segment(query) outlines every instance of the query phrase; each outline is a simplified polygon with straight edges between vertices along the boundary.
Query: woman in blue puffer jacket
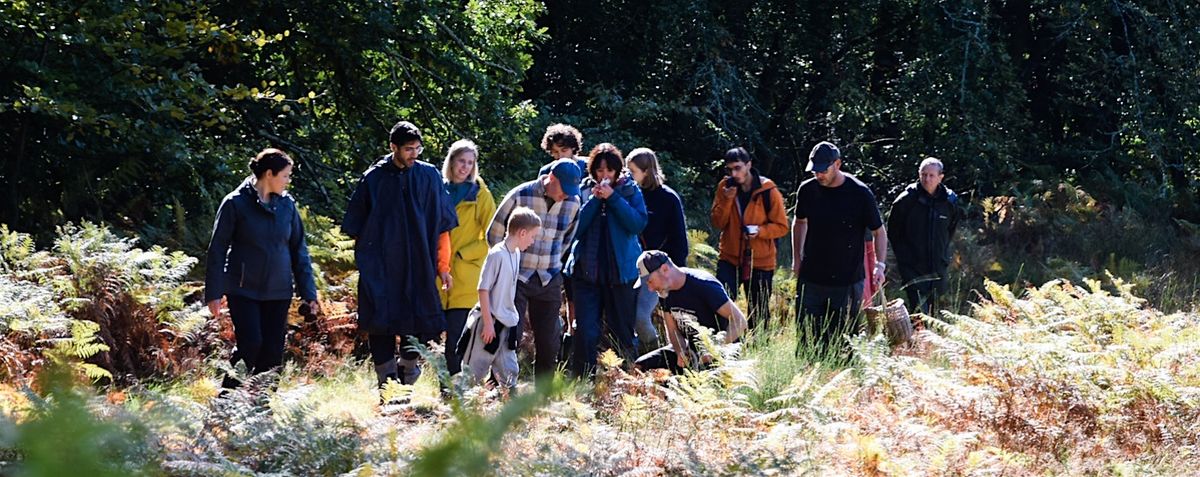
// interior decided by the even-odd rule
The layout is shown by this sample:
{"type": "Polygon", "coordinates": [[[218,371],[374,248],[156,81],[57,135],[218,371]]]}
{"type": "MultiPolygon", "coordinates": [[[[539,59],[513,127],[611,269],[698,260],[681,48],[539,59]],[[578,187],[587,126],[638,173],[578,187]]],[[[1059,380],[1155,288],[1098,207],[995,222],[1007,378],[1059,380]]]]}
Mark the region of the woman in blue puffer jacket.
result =
{"type": "Polygon", "coordinates": [[[632,286],[638,277],[635,261],[642,251],[638,236],[647,224],[647,211],[640,189],[629,175],[623,172],[622,152],[610,143],[598,144],[591,152],[588,161],[588,177],[581,186],[581,208],[565,271],[572,278],[576,315],[572,369],[577,376],[587,376],[594,371],[601,331],[607,329],[612,347],[630,363],[636,358],[634,340],[634,321],[636,310],[636,292],[632,286]]]}
{"type": "MultiPolygon", "coordinates": [[[[231,359],[233,365],[242,360],[250,372],[256,374],[272,369],[282,364],[288,314],[293,294],[299,294],[313,314],[318,312],[317,294],[304,230],[295,200],[286,191],[292,175],[293,161],[285,152],[268,147],[248,163],[252,173],[237,189],[226,196],[219,207],[206,259],[205,300],[212,315],[220,318],[222,298],[226,301],[235,332],[236,347],[231,359]]],[[[236,387],[238,380],[226,376],[223,387],[236,387]]]]}

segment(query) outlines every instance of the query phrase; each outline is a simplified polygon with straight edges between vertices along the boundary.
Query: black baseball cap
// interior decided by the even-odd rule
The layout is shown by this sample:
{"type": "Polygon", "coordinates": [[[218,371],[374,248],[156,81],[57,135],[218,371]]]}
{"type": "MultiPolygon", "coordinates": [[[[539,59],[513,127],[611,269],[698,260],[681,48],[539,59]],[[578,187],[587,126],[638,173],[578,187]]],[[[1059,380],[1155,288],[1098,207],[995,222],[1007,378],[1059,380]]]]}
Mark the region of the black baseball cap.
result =
{"type": "Polygon", "coordinates": [[[822,141],[815,146],[810,153],[809,159],[805,171],[808,172],[823,172],[834,162],[840,158],[840,150],[833,144],[826,141],[822,141]]]}
{"type": "MultiPolygon", "coordinates": [[[[634,284],[634,288],[647,285],[646,281],[651,273],[661,268],[663,264],[672,263],[668,255],[664,252],[656,250],[644,251],[637,259],[637,265],[639,274],[639,278],[634,284]]],[[[667,290],[657,291],[660,297],[667,298],[667,290]]]]}

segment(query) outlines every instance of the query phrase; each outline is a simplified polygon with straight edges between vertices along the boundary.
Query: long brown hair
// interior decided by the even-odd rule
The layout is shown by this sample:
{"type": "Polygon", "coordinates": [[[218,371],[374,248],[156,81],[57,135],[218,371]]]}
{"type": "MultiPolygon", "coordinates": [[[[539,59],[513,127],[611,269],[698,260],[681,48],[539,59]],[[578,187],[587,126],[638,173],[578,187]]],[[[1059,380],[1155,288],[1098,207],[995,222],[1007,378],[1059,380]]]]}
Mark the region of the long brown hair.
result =
{"type": "Polygon", "coordinates": [[[638,148],[630,152],[627,158],[627,164],[631,163],[635,165],[645,173],[643,178],[639,185],[643,190],[654,190],[659,188],[667,181],[659,167],[657,157],[654,151],[648,148],[642,148],[638,148]]]}

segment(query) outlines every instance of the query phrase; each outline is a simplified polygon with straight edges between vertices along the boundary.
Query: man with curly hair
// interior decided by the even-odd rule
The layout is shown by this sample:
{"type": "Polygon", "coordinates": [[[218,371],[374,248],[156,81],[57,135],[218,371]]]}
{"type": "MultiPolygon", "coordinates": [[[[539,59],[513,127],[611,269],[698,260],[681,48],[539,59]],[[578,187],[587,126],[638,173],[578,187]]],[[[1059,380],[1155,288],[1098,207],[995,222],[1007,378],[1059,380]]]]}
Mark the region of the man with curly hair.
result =
{"type": "MultiPolygon", "coordinates": [[[[587,158],[579,155],[583,145],[582,134],[577,128],[566,124],[556,123],[546,128],[541,143],[541,148],[551,157],[551,161],[564,158],[570,158],[575,160],[581,171],[587,171],[587,158]]],[[[545,174],[545,165],[540,173],[545,174]]]]}

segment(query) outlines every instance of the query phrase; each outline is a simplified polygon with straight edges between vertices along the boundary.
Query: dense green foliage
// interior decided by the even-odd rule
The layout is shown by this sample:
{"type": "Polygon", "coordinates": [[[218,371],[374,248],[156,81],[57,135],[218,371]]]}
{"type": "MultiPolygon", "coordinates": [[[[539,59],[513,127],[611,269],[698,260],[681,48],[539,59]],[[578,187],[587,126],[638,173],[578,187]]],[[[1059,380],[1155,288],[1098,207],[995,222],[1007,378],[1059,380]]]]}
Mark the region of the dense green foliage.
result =
{"type": "Polygon", "coordinates": [[[0,8],[0,162],[0,221],[48,241],[54,225],[83,218],[110,222],[153,243],[203,248],[216,204],[244,173],[245,159],[264,146],[289,150],[302,166],[294,185],[299,198],[321,215],[338,218],[354,178],[372,158],[385,152],[386,129],[398,119],[412,119],[428,132],[426,159],[437,163],[446,144],[460,137],[474,138],[484,147],[483,171],[504,191],[545,159],[535,145],[543,125],[564,120],[582,127],[587,146],[610,140],[626,150],[643,144],[661,151],[694,223],[701,226],[718,171],[711,164],[725,147],[744,145],[753,151],[758,166],[790,190],[803,177],[802,164],[812,143],[828,138],[844,146],[848,168],[869,181],[885,204],[911,179],[920,156],[939,155],[949,164],[948,182],[972,199],[1004,194],[1037,194],[1048,184],[1068,182],[1091,192],[1101,203],[1128,206],[1158,225],[1173,217],[1196,221],[1195,189],[1200,159],[1200,90],[1195,88],[1200,62],[1200,6],[1171,0],[1038,2],[879,0],[865,3],[557,1],[381,2],[375,1],[261,2],[254,4],[174,0],[163,2],[4,2],[0,8]]]}
{"type": "MultiPolygon", "coordinates": [[[[1196,292],[1200,270],[1200,87],[1200,6],[1175,0],[1097,1],[876,0],[863,2],[552,0],[234,2],[197,0],[57,2],[12,0],[0,4],[0,474],[186,475],[402,475],[421,473],[577,474],[581,473],[760,474],[1169,474],[1195,464],[1200,432],[1196,292]],[[437,347],[422,350],[428,369],[416,386],[389,386],[377,394],[369,365],[355,359],[353,244],[335,228],[356,176],[386,148],[386,130],[398,119],[414,120],[427,133],[425,159],[436,164],[448,143],[464,136],[481,143],[483,174],[499,196],[547,159],[536,145],[546,124],[567,121],[585,131],[585,149],[602,141],[657,149],[688,213],[692,264],[712,269],[716,255],[706,221],[721,150],[744,144],[790,200],[812,143],[830,139],[843,147],[847,169],[871,183],[885,209],[925,155],[947,162],[947,183],[968,198],[972,219],[955,241],[953,308],[967,312],[929,320],[912,347],[889,349],[879,339],[858,335],[850,361],[816,352],[790,328],[763,328],[739,345],[715,348],[717,367],[681,376],[624,372],[610,355],[594,383],[504,397],[458,380],[439,392],[437,378],[448,379],[437,347]],[[206,318],[193,281],[217,203],[245,174],[245,160],[267,145],[288,150],[300,165],[292,189],[301,200],[326,316],[293,324],[284,370],[253,377],[238,391],[216,398],[231,335],[228,323],[206,318]],[[1134,293],[1160,306],[1185,312],[1159,313],[1134,293]]],[[[795,280],[780,271],[771,307],[781,323],[788,323],[795,280]]]]}
{"type": "Polygon", "coordinates": [[[532,20],[541,8],[530,1],[486,2],[280,2],[208,2],[173,0],[162,2],[0,2],[0,148],[3,152],[0,180],[5,185],[0,204],[0,221],[47,239],[54,225],[84,217],[116,224],[155,243],[181,245],[192,251],[204,247],[217,203],[245,173],[245,161],[265,146],[287,149],[301,166],[296,182],[297,195],[327,215],[338,215],[354,177],[375,157],[386,152],[386,131],[399,119],[410,118],[429,132],[430,156],[459,135],[474,137],[493,151],[525,151],[529,146],[515,139],[533,110],[518,100],[519,82],[532,61],[529,46],[541,36],[532,20]]]}
{"type": "Polygon", "coordinates": [[[731,145],[747,145],[762,171],[792,187],[803,175],[804,160],[815,141],[831,140],[843,146],[848,168],[870,182],[886,204],[904,182],[914,181],[917,162],[929,154],[946,160],[948,183],[972,197],[1028,191],[1036,180],[1076,182],[1108,202],[1136,204],[1139,212],[1160,221],[1171,213],[1194,219],[1197,172],[1200,165],[1200,91],[1195,88],[1200,60],[1200,8],[1191,3],[1170,1],[1011,2],[971,0],[937,1],[806,2],[768,1],[699,2],[572,1],[548,1],[547,33],[551,39],[537,57],[526,90],[538,93],[549,118],[565,117],[584,126],[594,141],[639,142],[664,151],[699,171],[704,186],[692,199],[707,202],[716,171],[705,166],[731,145]]]}

